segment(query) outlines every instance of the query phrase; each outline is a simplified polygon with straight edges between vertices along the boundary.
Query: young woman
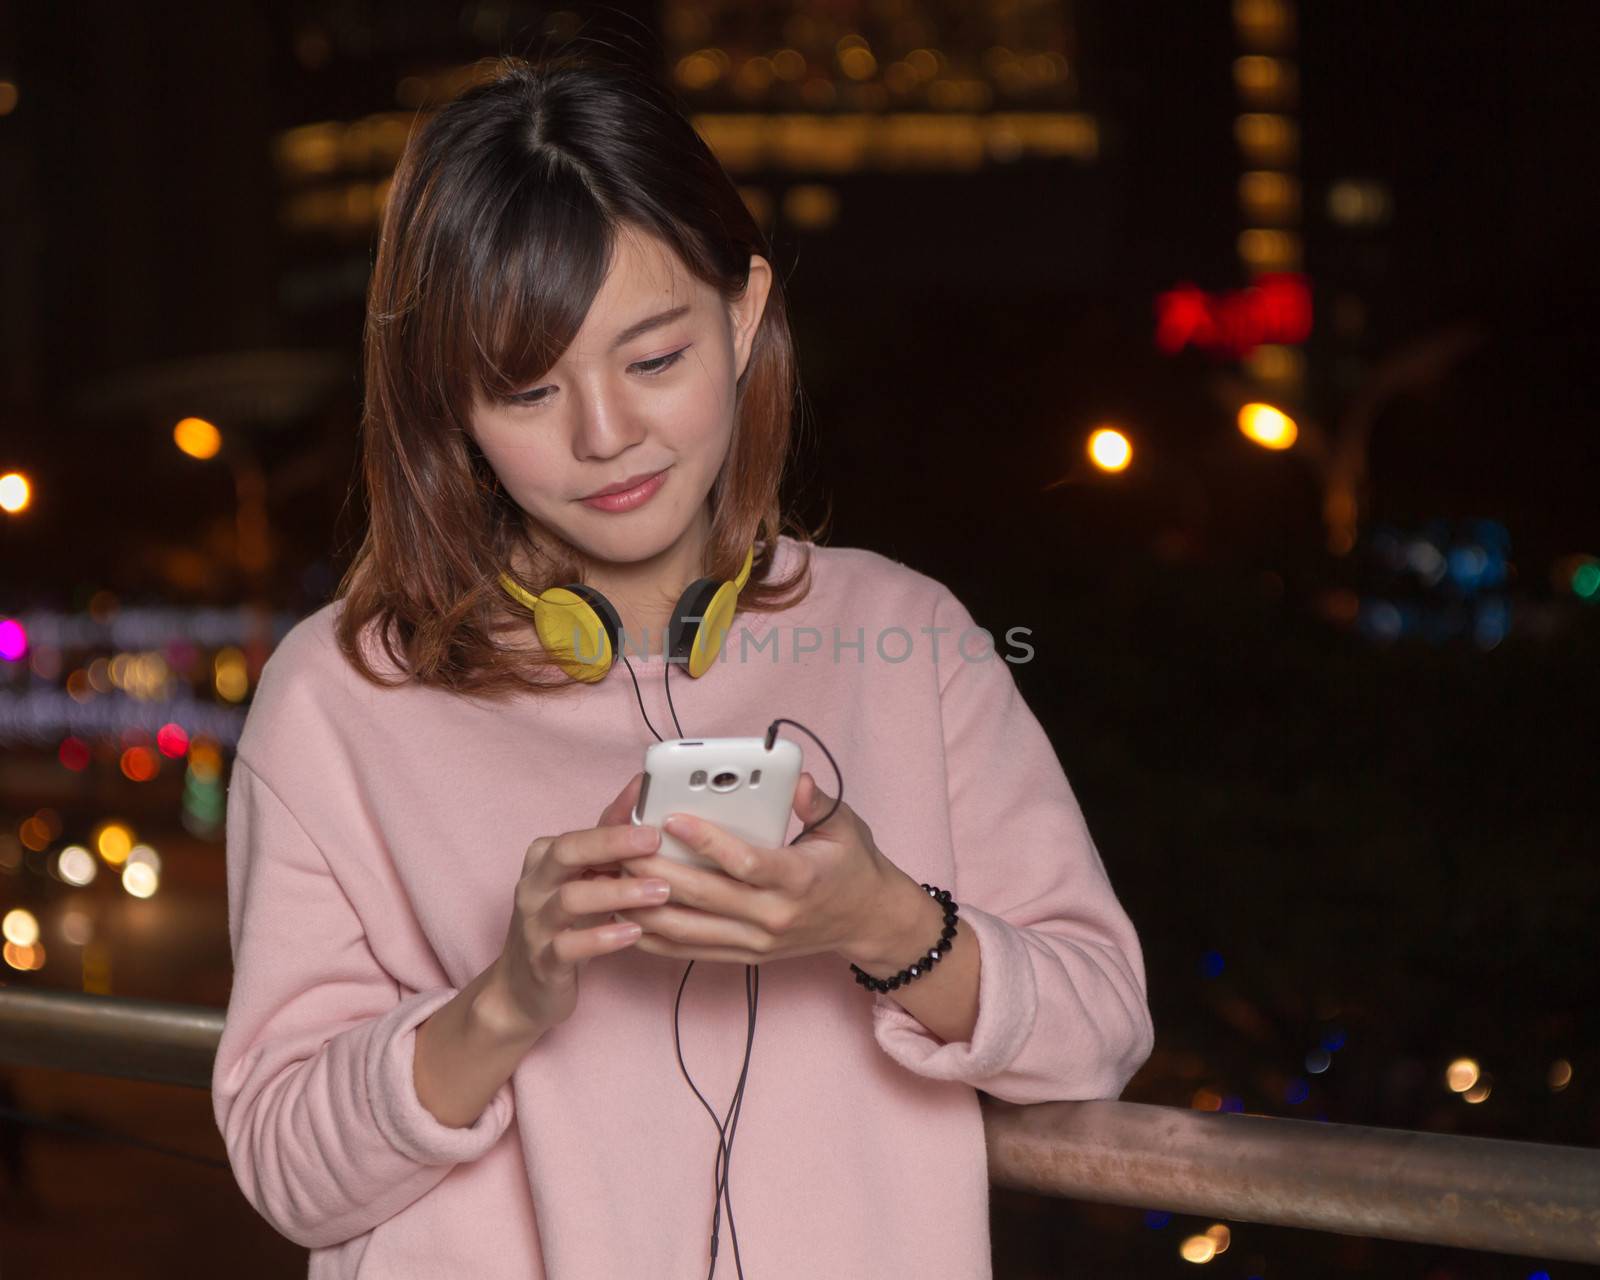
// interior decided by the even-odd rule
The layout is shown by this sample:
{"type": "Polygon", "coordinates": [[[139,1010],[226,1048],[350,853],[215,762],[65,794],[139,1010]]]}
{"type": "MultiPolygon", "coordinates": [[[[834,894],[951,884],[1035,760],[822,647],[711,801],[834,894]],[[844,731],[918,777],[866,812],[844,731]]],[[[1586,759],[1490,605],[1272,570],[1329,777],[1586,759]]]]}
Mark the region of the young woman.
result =
{"type": "Polygon", "coordinates": [[[619,64],[583,52],[504,67],[420,126],[399,165],[384,214],[365,331],[367,536],[334,601],[297,625],[263,670],[230,778],[227,859],[235,979],[213,1077],[215,1115],[243,1194],[279,1232],[311,1249],[311,1276],[591,1280],[745,1273],[753,1279],[990,1275],[986,1154],[977,1090],[1017,1103],[1116,1097],[1153,1047],[1142,953],[1055,754],[1008,669],[1029,646],[996,645],[947,587],[887,557],[789,533],[778,502],[797,381],[780,277],[737,191],[665,89],[619,64]],[[801,723],[806,764],[784,848],[754,848],[712,823],[667,824],[720,871],[664,858],[655,829],[631,827],[644,749],[659,736],[762,736],[780,717],[801,723]],[[685,646],[681,615],[721,623],[685,646]],[[753,1027],[747,980],[764,977],[753,1027]]]}

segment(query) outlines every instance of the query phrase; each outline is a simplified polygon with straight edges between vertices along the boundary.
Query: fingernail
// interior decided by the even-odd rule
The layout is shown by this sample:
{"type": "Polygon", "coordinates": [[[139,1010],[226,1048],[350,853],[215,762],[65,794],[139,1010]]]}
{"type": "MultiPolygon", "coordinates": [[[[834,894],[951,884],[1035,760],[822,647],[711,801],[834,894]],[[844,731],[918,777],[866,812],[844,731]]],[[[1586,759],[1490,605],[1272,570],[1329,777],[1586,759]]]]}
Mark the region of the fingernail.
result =
{"type": "Polygon", "coordinates": [[[670,833],[676,836],[685,838],[695,836],[697,829],[696,822],[691,816],[675,814],[667,817],[664,825],[670,833]]]}
{"type": "Polygon", "coordinates": [[[630,844],[636,849],[648,851],[657,847],[659,834],[655,828],[650,826],[636,826],[630,834],[630,844]]]}

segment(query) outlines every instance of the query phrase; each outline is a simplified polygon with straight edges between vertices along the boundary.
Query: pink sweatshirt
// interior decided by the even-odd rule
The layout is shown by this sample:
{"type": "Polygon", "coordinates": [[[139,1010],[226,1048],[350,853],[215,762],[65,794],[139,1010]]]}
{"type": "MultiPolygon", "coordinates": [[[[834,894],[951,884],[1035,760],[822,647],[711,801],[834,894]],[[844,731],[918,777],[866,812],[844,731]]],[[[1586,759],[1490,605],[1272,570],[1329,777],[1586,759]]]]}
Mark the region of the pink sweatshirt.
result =
{"type": "MultiPolygon", "coordinates": [[[[337,600],[297,624],[265,664],[233,765],[226,818],[229,912],[235,976],[213,1076],[214,1113],[242,1193],[276,1230],[311,1250],[309,1276],[395,1280],[700,1280],[708,1273],[717,1127],[679,1072],[672,1004],[686,963],[625,949],[586,964],[575,1014],[540,1039],[473,1125],[446,1127],[420,1104],[413,1082],[414,1029],[492,962],[504,944],[525,849],[536,836],[592,826],[653,743],[620,660],[601,682],[497,704],[413,685],[381,691],[355,675],[333,643],[337,600]]],[[[845,795],[887,856],[914,879],[950,888],[981,957],[978,1021],[970,1042],[942,1043],[887,994],[868,993],[837,954],[763,964],[753,1054],[729,1169],[734,1221],[746,1280],[991,1277],[986,1152],[977,1089],[1015,1103],[1117,1097],[1154,1046],[1142,952],[1047,736],[1018,692],[1007,660],[1060,637],[1005,635],[1028,618],[997,620],[989,647],[961,602],[939,582],[871,550],[813,546],[782,538],[779,571],[810,550],[815,584],[806,600],[779,615],[738,614],[718,665],[697,681],[675,670],[672,696],[686,736],[758,736],[781,714],[822,735],[844,773],[845,795]]],[[[734,1096],[748,1032],[744,966],[700,961],[687,979],[680,1019],[684,1065],[720,1118],[734,1096]]],[[[662,658],[630,655],[653,723],[675,737],[661,684],[662,658]]],[[[805,734],[783,725],[823,790],[836,789],[827,760],[805,734]]],[[[723,1212],[716,1275],[736,1275],[727,1212],[723,1212]]]]}

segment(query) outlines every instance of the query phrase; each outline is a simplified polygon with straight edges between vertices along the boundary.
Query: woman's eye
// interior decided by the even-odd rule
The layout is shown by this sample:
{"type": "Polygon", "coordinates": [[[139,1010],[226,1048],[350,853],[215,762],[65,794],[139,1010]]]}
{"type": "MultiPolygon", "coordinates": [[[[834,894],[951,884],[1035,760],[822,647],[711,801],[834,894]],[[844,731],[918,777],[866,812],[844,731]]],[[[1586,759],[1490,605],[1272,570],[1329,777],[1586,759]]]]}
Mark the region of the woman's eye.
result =
{"type": "MultiPolygon", "coordinates": [[[[658,376],[683,358],[687,347],[667,355],[649,360],[636,362],[631,367],[647,377],[658,376]]],[[[548,398],[545,393],[548,388],[537,388],[530,391],[511,395],[509,399],[513,403],[521,405],[536,405],[548,398]]]]}
{"type": "Polygon", "coordinates": [[[661,373],[682,358],[687,347],[665,356],[646,361],[636,362],[633,367],[649,376],[661,373]]]}

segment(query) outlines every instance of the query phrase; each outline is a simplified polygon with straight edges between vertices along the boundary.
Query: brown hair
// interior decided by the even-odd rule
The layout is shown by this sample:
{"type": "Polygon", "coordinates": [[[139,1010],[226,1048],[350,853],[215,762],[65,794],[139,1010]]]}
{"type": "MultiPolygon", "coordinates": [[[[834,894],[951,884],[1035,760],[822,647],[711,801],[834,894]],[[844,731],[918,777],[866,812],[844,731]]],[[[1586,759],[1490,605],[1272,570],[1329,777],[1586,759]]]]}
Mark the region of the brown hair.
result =
{"type": "MultiPolygon", "coordinates": [[[[605,276],[619,228],[638,227],[666,241],[691,273],[731,301],[745,288],[752,253],[773,260],[765,238],[730,179],[669,92],[650,73],[593,50],[570,50],[535,60],[506,56],[489,65],[495,74],[439,108],[407,141],[383,213],[363,335],[362,473],[369,513],[362,544],[336,590],[338,646],[356,669],[376,685],[419,683],[466,693],[492,695],[572,685],[540,648],[529,609],[511,599],[497,580],[519,550],[538,580],[523,582],[532,590],[583,580],[582,556],[551,530],[531,537],[524,513],[504,490],[468,429],[475,396],[493,399],[547,372],[575,337],[605,276]],[[371,659],[381,651],[402,675],[383,680],[371,659]]],[[[787,579],[764,582],[780,532],[816,541],[781,510],[779,491],[789,453],[798,375],[781,278],[776,270],[737,390],[733,439],[710,494],[712,522],[704,573],[724,581],[735,577],[752,543],[761,543],[738,607],[757,612],[787,608],[810,591],[809,554],[787,579]]]]}

